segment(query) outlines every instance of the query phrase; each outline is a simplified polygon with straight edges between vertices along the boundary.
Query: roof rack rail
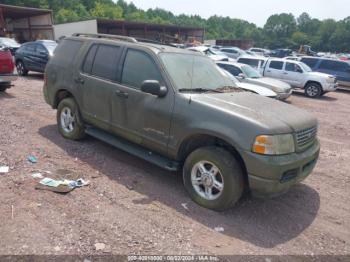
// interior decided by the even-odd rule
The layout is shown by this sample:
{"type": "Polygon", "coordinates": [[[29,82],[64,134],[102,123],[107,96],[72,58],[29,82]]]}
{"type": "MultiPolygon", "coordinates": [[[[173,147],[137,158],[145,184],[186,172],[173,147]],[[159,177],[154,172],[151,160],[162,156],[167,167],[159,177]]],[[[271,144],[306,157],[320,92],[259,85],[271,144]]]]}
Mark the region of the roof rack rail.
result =
{"type": "Polygon", "coordinates": [[[75,33],[71,36],[80,37],[85,37],[98,38],[102,38],[118,40],[135,43],[138,42],[135,38],[131,37],[118,35],[100,34],[81,33],[75,33]]]}

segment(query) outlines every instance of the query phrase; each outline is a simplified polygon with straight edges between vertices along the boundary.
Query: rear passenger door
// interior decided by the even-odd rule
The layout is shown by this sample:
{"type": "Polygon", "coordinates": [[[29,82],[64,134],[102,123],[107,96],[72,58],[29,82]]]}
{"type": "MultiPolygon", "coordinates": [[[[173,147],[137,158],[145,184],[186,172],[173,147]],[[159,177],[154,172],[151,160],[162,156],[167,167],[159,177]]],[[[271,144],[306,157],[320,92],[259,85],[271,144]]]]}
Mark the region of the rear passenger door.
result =
{"type": "Polygon", "coordinates": [[[173,105],[174,107],[174,91],[165,79],[156,57],[147,51],[130,48],[124,53],[123,66],[120,76],[120,84],[115,88],[113,96],[112,107],[113,129],[126,138],[153,150],[160,153],[167,153],[167,145],[169,138],[169,134],[173,105]],[[146,80],[158,80],[162,86],[167,86],[168,92],[165,97],[158,97],[141,91],[141,84],[146,80]]]}
{"type": "Polygon", "coordinates": [[[81,69],[80,75],[74,79],[74,80],[79,88],[82,95],[82,103],[81,110],[84,117],[86,119],[91,123],[103,129],[110,129],[112,118],[111,110],[112,100],[117,78],[118,64],[122,49],[120,46],[103,44],[93,44],[89,49],[81,69]]]}
{"type": "Polygon", "coordinates": [[[284,62],[282,61],[277,61],[271,60],[273,61],[269,61],[266,67],[264,72],[264,76],[273,78],[281,80],[283,80],[283,70],[284,62]]]}

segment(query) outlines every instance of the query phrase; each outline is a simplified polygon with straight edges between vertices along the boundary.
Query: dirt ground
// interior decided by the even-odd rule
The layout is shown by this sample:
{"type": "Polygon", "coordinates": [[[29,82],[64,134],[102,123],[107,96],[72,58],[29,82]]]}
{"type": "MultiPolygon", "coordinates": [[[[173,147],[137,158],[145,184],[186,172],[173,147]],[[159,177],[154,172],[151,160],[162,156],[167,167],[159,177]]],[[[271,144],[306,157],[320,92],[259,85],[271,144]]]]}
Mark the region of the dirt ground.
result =
{"type": "Polygon", "coordinates": [[[320,124],[319,135],[322,147],[319,161],[313,173],[302,183],[283,196],[264,200],[245,197],[231,210],[219,213],[201,208],[190,200],[183,187],[181,175],[168,172],[92,138],[79,142],[66,141],[58,133],[56,123],[56,113],[44,102],[42,92],[42,75],[34,74],[14,82],[15,86],[0,96],[0,165],[10,165],[10,173],[0,175],[0,255],[33,254],[149,254],[212,254],[321,255],[350,255],[350,92],[333,92],[320,99],[309,99],[300,94],[294,94],[289,100],[291,104],[311,112],[317,116],[320,124]],[[83,178],[92,182],[89,186],[75,190],[65,195],[34,189],[38,179],[33,179],[31,173],[51,171],[52,177],[83,178]],[[39,159],[35,165],[27,162],[27,155],[34,155],[39,159]],[[216,232],[215,227],[222,227],[224,232],[216,232]]]}

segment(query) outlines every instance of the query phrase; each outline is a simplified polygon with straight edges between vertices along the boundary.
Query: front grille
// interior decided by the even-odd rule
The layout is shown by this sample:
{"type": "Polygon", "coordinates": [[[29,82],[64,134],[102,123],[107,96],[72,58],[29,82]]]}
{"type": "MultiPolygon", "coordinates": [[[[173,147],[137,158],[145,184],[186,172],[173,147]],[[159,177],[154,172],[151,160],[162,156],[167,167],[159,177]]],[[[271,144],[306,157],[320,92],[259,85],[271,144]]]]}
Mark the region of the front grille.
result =
{"type": "Polygon", "coordinates": [[[296,141],[299,149],[302,149],[306,147],[312,143],[315,139],[317,134],[317,126],[314,127],[306,129],[296,132],[296,141]]]}

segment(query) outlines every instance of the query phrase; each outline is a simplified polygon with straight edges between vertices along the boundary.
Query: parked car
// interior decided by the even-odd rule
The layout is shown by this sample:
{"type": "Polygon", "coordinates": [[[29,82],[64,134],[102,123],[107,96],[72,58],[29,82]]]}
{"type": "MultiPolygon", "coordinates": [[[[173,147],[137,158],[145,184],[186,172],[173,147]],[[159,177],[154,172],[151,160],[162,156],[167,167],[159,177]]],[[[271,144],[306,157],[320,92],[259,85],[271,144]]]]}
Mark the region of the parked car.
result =
{"type": "Polygon", "coordinates": [[[14,72],[15,67],[13,59],[11,52],[8,48],[0,48],[0,92],[3,92],[7,89],[11,87],[11,82],[16,80],[17,76],[14,72]]]}
{"type": "Polygon", "coordinates": [[[262,56],[268,56],[270,55],[270,51],[266,49],[261,48],[257,48],[253,47],[247,50],[249,51],[255,54],[255,55],[262,56]]]}
{"type": "Polygon", "coordinates": [[[243,50],[239,48],[235,47],[224,47],[220,49],[221,52],[229,57],[229,58],[236,59],[241,56],[244,55],[246,55],[246,52],[243,50]]]}
{"type": "Polygon", "coordinates": [[[275,49],[270,52],[270,56],[272,57],[283,58],[288,56],[292,56],[293,52],[291,49],[275,49]]]}
{"type": "Polygon", "coordinates": [[[57,120],[58,130],[64,138],[76,140],[81,139],[87,134],[100,139],[119,148],[169,170],[182,170],[185,189],[196,203],[210,209],[219,210],[227,209],[236,203],[245,189],[249,189],[255,195],[266,196],[284,192],[310,174],[316,164],[319,155],[320,147],[317,137],[317,120],[310,113],[285,103],[242,91],[236,87],[230,78],[210,59],[198,53],[167,46],[140,42],[133,38],[123,36],[75,34],[62,40],[47,65],[43,91],[45,100],[53,109],[57,109],[57,120]]]}
{"type": "Polygon", "coordinates": [[[15,60],[18,74],[22,76],[27,75],[29,71],[41,72],[42,74],[45,70],[45,68],[48,61],[53,55],[53,53],[57,45],[57,43],[53,41],[49,40],[37,40],[39,41],[30,42],[23,44],[17,51],[15,55],[15,60]]]}
{"type": "Polygon", "coordinates": [[[314,71],[325,73],[333,75],[337,78],[339,86],[350,88],[350,62],[341,61],[332,59],[321,58],[313,57],[303,57],[302,56],[301,61],[306,64],[314,71]]]}
{"type": "Polygon", "coordinates": [[[263,69],[265,66],[269,58],[261,56],[242,56],[237,59],[238,64],[239,63],[248,65],[256,69],[261,73],[262,73],[263,69]]]}
{"type": "Polygon", "coordinates": [[[249,92],[266,97],[270,98],[275,99],[277,98],[277,94],[273,91],[265,87],[259,86],[259,85],[241,82],[234,76],[228,71],[224,69],[220,68],[220,70],[223,70],[225,74],[229,76],[234,83],[234,85],[238,88],[243,90],[247,92],[249,92]]]}
{"type": "Polygon", "coordinates": [[[338,85],[335,77],[331,75],[318,72],[313,72],[310,67],[302,62],[290,60],[280,59],[269,59],[263,69],[263,75],[267,77],[275,78],[286,82],[290,84],[295,88],[299,88],[304,89],[306,96],[314,98],[321,96],[328,92],[335,91],[338,85]]]}
{"type": "Polygon", "coordinates": [[[0,37],[0,48],[8,48],[11,52],[12,55],[14,55],[17,50],[21,45],[14,39],[5,37],[0,37]]]}
{"type": "Polygon", "coordinates": [[[198,46],[194,47],[190,47],[186,49],[194,52],[198,52],[209,57],[210,58],[215,61],[229,61],[229,57],[217,50],[215,50],[205,46],[198,46]]]}
{"type": "Polygon", "coordinates": [[[217,62],[217,65],[231,73],[233,76],[237,77],[240,81],[262,87],[267,88],[272,91],[276,94],[276,98],[282,100],[286,100],[292,93],[292,87],[287,83],[272,78],[264,77],[255,69],[248,65],[232,62],[217,62]]]}

